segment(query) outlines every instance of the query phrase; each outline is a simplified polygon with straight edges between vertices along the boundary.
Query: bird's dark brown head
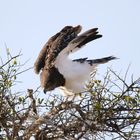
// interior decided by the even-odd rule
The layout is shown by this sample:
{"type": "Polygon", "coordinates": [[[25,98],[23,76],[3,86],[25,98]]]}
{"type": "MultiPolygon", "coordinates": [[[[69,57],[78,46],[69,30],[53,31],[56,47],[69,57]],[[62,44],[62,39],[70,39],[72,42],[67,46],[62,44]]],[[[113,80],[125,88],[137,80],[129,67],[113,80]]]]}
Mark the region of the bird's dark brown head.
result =
{"type": "Polygon", "coordinates": [[[46,93],[48,91],[54,90],[56,88],[60,86],[64,86],[65,82],[65,80],[62,74],[60,74],[58,70],[56,69],[58,68],[53,67],[52,68],[46,69],[44,68],[41,73],[40,75],[41,87],[44,88],[44,93],[46,93]]]}

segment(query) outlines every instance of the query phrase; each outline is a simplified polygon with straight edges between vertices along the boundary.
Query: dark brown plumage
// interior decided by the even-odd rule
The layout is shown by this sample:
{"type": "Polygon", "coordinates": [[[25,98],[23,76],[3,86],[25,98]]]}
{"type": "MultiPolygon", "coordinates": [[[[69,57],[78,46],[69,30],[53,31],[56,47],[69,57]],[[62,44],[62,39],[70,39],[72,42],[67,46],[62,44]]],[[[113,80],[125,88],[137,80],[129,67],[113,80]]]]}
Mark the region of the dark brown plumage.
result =
{"type": "Polygon", "coordinates": [[[81,25],[80,27],[79,25],[75,27],[69,26],[64,27],[62,30],[50,38],[46,44],[44,46],[40,52],[38,57],[34,65],[35,74],[36,73],[38,74],[43,67],[46,66],[44,67],[48,68],[53,66],[53,62],[54,62],[57,56],[60,52],[61,51],[66,47],[67,47],[68,43],[76,37],[77,35],[81,30],[81,25]]]}
{"type": "Polygon", "coordinates": [[[37,75],[40,71],[45,65],[45,60],[46,58],[49,54],[49,50],[51,47],[52,43],[60,34],[61,33],[57,33],[57,34],[50,38],[46,44],[44,45],[39,54],[36,61],[35,60],[34,66],[34,70],[37,75]]]}
{"type": "Polygon", "coordinates": [[[41,74],[40,75],[41,87],[45,88],[44,89],[44,93],[46,93],[48,91],[53,90],[58,87],[60,86],[64,86],[65,84],[65,80],[62,74],[60,74],[57,68],[53,67],[51,67],[51,68],[47,70],[43,69],[42,70],[41,74]]]}

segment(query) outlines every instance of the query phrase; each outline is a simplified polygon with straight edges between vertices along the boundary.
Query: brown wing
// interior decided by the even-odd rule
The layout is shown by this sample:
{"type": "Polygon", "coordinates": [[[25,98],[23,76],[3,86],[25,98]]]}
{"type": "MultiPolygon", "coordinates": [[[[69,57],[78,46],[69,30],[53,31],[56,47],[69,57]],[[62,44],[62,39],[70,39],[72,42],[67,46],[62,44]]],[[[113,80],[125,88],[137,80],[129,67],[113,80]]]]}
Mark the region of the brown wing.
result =
{"type": "Polygon", "coordinates": [[[60,34],[61,33],[57,33],[57,34],[50,38],[48,42],[44,45],[39,54],[34,64],[34,70],[36,74],[37,72],[37,75],[40,71],[45,65],[45,59],[48,54],[51,47],[52,43],[60,34]]]}
{"type": "Polygon", "coordinates": [[[99,34],[98,35],[97,29],[98,31],[98,28],[95,28],[91,29],[81,34],[71,41],[68,45],[68,46],[64,51],[69,54],[69,53],[74,52],[85,45],[86,44],[91,41],[99,38],[103,36],[99,34]]]}
{"type": "Polygon", "coordinates": [[[80,27],[79,25],[75,27],[69,26],[64,27],[60,32],[60,34],[54,41],[51,46],[51,48],[47,57],[46,56],[46,60],[45,65],[46,69],[50,68],[54,66],[54,63],[53,63],[56,59],[58,55],[63,49],[67,47],[69,42],[73,40],[81,30],[81,25],[80,27]]]}
{"type": "Polygon", "coordinates": [[[45,67],[45,69],[47,69],[53,66],[53,63],[60,52],[66,47],[67,47],[68,43],[76,37],[77,35],[81,30],[81,26],[79,25],[75,27],[69,26],[64,27],[62,30],[55,35],[49,39],[49,40],[44,46],[40,52],[38,57],[34,65],[34,67],[35,73],[39,73],[41,69],[45,67]]]}

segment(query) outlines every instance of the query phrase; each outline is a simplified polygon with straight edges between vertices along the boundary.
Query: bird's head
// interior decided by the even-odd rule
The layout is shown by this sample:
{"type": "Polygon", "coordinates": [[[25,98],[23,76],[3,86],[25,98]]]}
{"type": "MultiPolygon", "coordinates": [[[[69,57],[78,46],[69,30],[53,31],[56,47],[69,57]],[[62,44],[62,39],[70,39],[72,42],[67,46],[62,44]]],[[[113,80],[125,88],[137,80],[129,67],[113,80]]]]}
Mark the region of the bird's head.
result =
{"type": "Polygon", "coordinates": [[[60,74],[58,70],[54,67],[47,69],[44,68],[41,73],[40,76],[41,83],[41,87],[44,88],[44,93],[46,93],[48,91],[54,90],[56,88],[60,86],[64,86],[65,82],[65,80],[62,74],[60,74]]]}

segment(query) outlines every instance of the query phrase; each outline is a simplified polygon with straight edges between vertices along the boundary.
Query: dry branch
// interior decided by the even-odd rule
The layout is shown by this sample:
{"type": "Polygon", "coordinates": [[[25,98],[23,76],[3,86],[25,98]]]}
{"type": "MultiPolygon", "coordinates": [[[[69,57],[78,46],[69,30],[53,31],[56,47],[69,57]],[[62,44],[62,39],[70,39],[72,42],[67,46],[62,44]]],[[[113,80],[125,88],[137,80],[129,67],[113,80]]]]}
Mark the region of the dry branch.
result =
{"type": "Polygon", "coordinates": [[[0,67],[0,134],[0,139],[7,140],[29,140],[32,136],[36,140],[76,140],[105,139],[107,135],[127,140],[130,139],[138,139],[140,135],[139,129],[140,127],[140,78],[134,81],[131,78],[131,84],[126,81],[126,74],[124,78],[123,78],[114,71],[109,69],[107,73],[102,81],[93,79],[87,85],[87,92],[80,94],[83,96],[80,98],[76,97],[71,100],[62,97],[57,95],[52,94],[46,95],[45,99],[41,97],[43,93],[39,91],[39,87],[35,90],[29,89],[21,96],[19,90],[16,94],[11,89],[16,81],[16,75],[20,73],[18,72],[19,67],[15,61],[13,64],[13,59],[17,59],[20,55],[13,57],[10,55],[10,59],[1,66],[0,67]]]}

